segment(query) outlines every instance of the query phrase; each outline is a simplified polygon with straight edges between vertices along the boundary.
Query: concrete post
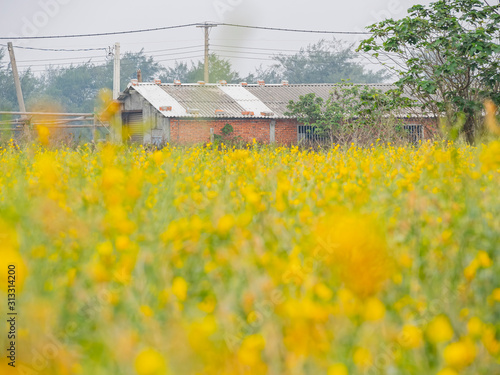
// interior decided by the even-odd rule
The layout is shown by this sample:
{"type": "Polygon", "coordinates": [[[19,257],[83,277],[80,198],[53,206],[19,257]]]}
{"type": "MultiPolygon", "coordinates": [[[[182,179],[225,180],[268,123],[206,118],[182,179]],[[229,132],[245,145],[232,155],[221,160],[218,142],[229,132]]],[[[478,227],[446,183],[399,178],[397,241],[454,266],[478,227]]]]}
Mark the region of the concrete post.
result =
{"type": "Polygon", "coordinates": [[[276,138],[275,134],[276,130],[276,120],[271,120],[270,123],[270,143],[273,144],[276,142],[276,138]]]}

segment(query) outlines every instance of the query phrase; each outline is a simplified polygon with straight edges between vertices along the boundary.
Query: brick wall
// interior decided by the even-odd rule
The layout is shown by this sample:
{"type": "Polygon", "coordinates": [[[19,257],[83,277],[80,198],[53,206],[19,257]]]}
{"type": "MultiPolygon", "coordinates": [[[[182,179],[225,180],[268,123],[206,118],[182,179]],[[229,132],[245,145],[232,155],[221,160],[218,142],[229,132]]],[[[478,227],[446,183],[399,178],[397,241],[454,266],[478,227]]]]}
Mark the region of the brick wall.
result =
{"type": "Polygon", "coordinates": [[[424,140],[433,139],[434,135],[438,130],[439,129],[438,124],[438,120],[433,118],[409,118],[404,120],[404,123],[408,125],[423,125],[424,127],[424,140]]]}
{"type": "MultiPolygon", "coordinates": [[[[213,119],[173,118],[170,122],[170,141],[175,143],[188,144],[209,142],[210,138],[210,128],[213,128],[215,134],[222,135],[221,129],[228,123],[234,128],[233,137],[240,137],[245,142],[252,142],[254,138],[261,143],[270,143],[270,125],[271,119],[213,119]]],[[[294,119],[277,119],[275,127],[275,139],[277,144],[286,145],[297,144],[297,128],[298,122],[294,119]]],[[[424,125],[424,139],[432,139],[434,133],[437,129],[437,120],[430,118],[409,118],[404,121],[407,125],[414,124],[420,124],[424,125]]]]}
{"type": "MultiPolygon", "coordinates": [[[[222,135],[222,129],[226,124],[230,124],[234,130],[231,137],[241,137],[244,142],[252,142],[255,138],[257,142],[264,143],[269,143],[270,139],[270,125],[271,119],[187,119],[177,118],[170,121],[170,138],[171,142],[186,144],[193,143],[202,143],[209,142],[210,138],[210,128],[213,128],[215,134],[222,135]]],[[[297,139],[297,128],[295,120],[277,120],[275,129],[276,138],[276,142],[280,144],[287,144],[296,143],[297,139]]]]}
{"type": "Polygon", "coordinates": [[[298,139],[297,128],[298,124],[296,119],[285,119],[279,120],[279,118],[276,122],[276,143],[286,145],[296,144],[298,139]]]}

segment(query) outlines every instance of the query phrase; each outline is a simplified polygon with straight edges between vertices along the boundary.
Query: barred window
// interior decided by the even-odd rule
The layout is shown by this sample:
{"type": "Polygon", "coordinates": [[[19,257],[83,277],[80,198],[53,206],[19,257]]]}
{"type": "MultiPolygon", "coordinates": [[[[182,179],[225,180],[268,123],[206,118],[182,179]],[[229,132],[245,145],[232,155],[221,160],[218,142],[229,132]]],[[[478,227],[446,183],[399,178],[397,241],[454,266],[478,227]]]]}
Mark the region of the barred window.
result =
{"type": "Polygon", "coordinates": [[[298,139],[299,143],[303,142],[312,143],[320,143],[329,141],[329,139],[328,135],[319,133],[316,128],[315,126],[298,125],[298,139]]]}
{"type": "Polygon", "coordinates": [[[404,125],[403,129],[407,132],[408,136],[408,140],[413,143],[417,143],[421,140],[424,140],[424,129],[423,125],[419,124],[411,124],[409,125],[404,125]]]}

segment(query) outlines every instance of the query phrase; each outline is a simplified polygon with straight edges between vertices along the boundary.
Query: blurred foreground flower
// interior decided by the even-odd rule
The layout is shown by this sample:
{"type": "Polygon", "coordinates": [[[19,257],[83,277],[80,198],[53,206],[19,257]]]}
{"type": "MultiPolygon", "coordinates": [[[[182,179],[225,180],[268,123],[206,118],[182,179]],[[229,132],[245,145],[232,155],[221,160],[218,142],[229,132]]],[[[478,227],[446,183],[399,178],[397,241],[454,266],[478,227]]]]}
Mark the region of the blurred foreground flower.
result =
{"type": "Polygon", "coordinates": [[[316,253],[320,256],[325,256],[325,262],[337,272],[341,280],[347,287],[359,296],[364,297],[374,295],[382,289],[384,282],[391,277],[393,270],[392,259],[390,258],[385,237],[375,218],[370,216],[351,213],[345,214],[339,213],[330,216],[320,222],[314,233],[319,243],[316,253]]]}
{"type": "Polygon", "coordinates": [[[496,135],[500,135],[500,126],[498,123],[496,116],[497,108],[491,100],[487,100],[485,103],[485,107],[486,113],[485,121],[487,128],[491,133],[496,135]]]}
{"type": "Polygon", "coordinates": [[[164,375],[168,374],[167,369],[167,364],[165,358],[156,350],[151,348],[147,348],[140,352],[136,358],[135,363],[135,370],[138,375],[164,375]]]}

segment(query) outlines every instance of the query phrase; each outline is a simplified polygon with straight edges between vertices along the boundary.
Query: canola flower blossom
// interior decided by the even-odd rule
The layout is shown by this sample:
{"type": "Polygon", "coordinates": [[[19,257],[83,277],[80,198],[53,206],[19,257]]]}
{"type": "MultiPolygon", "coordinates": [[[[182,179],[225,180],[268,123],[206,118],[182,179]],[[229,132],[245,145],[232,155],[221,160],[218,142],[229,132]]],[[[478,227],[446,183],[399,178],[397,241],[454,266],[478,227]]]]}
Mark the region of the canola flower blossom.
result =
{"type": "MultiPolygon", "coordinates": [[[[500,242],[500,162],[498,141],[476,147],[427,142],[416,146],[336,147],[327,151],[251,145],[244,149],[211,146],[186,148],[169,146],[157,151],[106,144],[54,149],[43,144],[21,147],[10,144],[0,147],[0,297],[5,302],[7,264],[17,263],[18,285],[17,306],[23,317],[19,324],[17,369],[9,367],[5,358],[0,359],[0,374],[122,374],[129,375],[192,374],[326,374],[331,375],[405,373],[442,375],[496,373],[500,365],[500,254],[497,247],[500,242]]],[[[7,347],[6,335],[0,335],[0,346],[7,347]]]]}

